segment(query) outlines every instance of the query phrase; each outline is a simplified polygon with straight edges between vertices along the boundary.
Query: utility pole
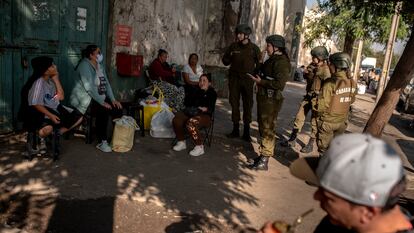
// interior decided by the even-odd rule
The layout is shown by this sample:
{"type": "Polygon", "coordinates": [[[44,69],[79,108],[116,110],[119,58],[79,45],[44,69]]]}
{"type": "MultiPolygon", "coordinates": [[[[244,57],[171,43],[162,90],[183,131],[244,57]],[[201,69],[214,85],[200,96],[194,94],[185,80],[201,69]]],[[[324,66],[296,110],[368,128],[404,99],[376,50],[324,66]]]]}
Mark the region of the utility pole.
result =
{"type": "Polygon", "coordinates": [[[359,77],[360,73],[359,75],[360,69],[361,61],[363,46],[363,39],[360,39],[358,45],[358,49],[355,63],[355,67],[353,77],[354,80],[357,81],[359,77]]]}
{"type": "MultiPolygon", "coordinates": [[[[396,24],[396,30],[394,32],[394,43],[392,45],[390,55],[391,53],[389,60],[387,68],[387,77],[389,76],[389,72],[391,65],[394,53],[395,41],[397,34],[399,23],[400,18],[400,14],[398,14],[398,16],[396,24]]],[[[387,78],[384,83],[384,88],[383,88],[384,90],[387,85],[389,80],[387,78]]]]}
{"type": "Polygon", "coordinates": [[[385,88],[385,83],[387,78],[389,66],[390,66],[390,61],[392,57],[392,51],[395,41],[398,24],[400,15],[400,11],[402,6],[402,2],[400,0],[396,5],[394,14],[392,20],[391,28],[389,37],[386,50],[383,67],[377,91],[376,99],[376,103],[378,102],[385,88]]]}

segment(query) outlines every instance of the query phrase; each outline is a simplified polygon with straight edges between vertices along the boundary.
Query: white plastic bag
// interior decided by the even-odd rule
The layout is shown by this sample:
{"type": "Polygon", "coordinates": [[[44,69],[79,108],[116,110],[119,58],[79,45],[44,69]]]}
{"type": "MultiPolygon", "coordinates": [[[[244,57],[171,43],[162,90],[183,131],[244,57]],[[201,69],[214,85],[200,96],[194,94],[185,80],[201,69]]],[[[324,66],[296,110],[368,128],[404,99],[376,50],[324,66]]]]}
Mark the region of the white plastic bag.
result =
{"type": "Polygon", "coordinates": [[[112,147],[113,151],[118,152],[126,152],[132,149],[134,142],[134,134],[138,127],[136,122],[135,119],[129,116],[123,116],[120,118],[114,119],[115,125],[112,140],[112,147]]]}
{"type": "Polygon", "coordinates": [[[358,94],[365,94],[366,90],[366,85],[362,84],[358,84],[357,87],[358,85],[358,94]]]}
{"type": "Polygon", "coordinates": [[[155,138],[175,138],[175,134],[173,128],[172,121],[174,117],[174,115],[170,110],[166,109],[161,109],[161,110],[154,114],[151,121],[150,135],[155,138]]]}

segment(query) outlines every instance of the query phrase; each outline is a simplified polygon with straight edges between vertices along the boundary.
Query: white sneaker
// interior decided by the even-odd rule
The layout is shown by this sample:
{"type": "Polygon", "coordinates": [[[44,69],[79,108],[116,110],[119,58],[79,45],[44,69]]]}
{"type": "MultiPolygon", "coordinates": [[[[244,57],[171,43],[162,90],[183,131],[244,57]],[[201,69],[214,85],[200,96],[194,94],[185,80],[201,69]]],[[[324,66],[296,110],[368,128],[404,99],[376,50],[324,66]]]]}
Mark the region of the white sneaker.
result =
{"type": "Polygon", "coordinates": [[[202,145],[198,145],[196,146],[195,146],[193,150],[188,153],[192,156],[199,156],[203,154],[204,154],[204,146],[202,145]]]}
{"type": "Polygon", "coordinates": [[[106,140],[104,140],[95,147],[103,152],[112,152],[112,150],[110,146],[109,145],[106,140]]]}
{"type": "Polygon", "coordinates": [[[186,142],[184,141],[178,141],[174,147],[173,146],[173,150],[178,152],[179,151],[185,150],[187,148],[186,146],[186,142]]]}

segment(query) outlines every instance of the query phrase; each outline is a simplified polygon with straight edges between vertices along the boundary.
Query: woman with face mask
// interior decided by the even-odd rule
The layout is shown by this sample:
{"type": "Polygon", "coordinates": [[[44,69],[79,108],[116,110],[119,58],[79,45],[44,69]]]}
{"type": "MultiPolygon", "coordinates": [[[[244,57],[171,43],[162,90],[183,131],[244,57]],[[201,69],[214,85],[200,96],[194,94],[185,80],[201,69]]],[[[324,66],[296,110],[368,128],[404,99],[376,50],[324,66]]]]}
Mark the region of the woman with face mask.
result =
{"type": "Polygon", "coordinates": [[[78,79],[76,82],[71,94],[70,101],[71,105],[77,109],[80,113],[84,114],[90,106],[96,113],[96,131],[98,142],[97,149],[98,149],[104,152],[111,152],[112,150],[108,143],[107,126],[109,117],[120,117],[122,114],[122,106],[120,102],[115,99],[112,89],[110,85],[104,68],[102,63],[103,57],[99,47],[95,45],[88,45],[82,52],[82,58],[76,68],[78,75],[78,79]]]}

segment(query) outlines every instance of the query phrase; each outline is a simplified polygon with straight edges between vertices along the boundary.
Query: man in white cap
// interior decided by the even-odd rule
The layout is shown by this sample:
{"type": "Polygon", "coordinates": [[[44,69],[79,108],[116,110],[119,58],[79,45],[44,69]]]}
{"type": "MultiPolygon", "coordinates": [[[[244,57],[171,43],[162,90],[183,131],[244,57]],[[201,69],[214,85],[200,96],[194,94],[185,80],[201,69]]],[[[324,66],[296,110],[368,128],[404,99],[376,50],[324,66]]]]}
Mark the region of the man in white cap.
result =
{"type": "MultiPolygon", "coordinates": [[[[315,232],[336,232],[381,233],[414,232],[412,225],[409,218],[397,203],[398,197],[406,188],[406,181],[401,159],[395,151],[387,144],[383,140],[375,138],[367,134],[353,134],[343,134],[334,139],[323,157],[306,157],[295,160],[290,167],[290,171],[294,176],[318,187],[314,195],[314,199],[320,202],[321,208],[328,214],[316,228],[315,232]]],[[[269,232],[269,222],[262,230],[262,232],[269,232]]]]}

